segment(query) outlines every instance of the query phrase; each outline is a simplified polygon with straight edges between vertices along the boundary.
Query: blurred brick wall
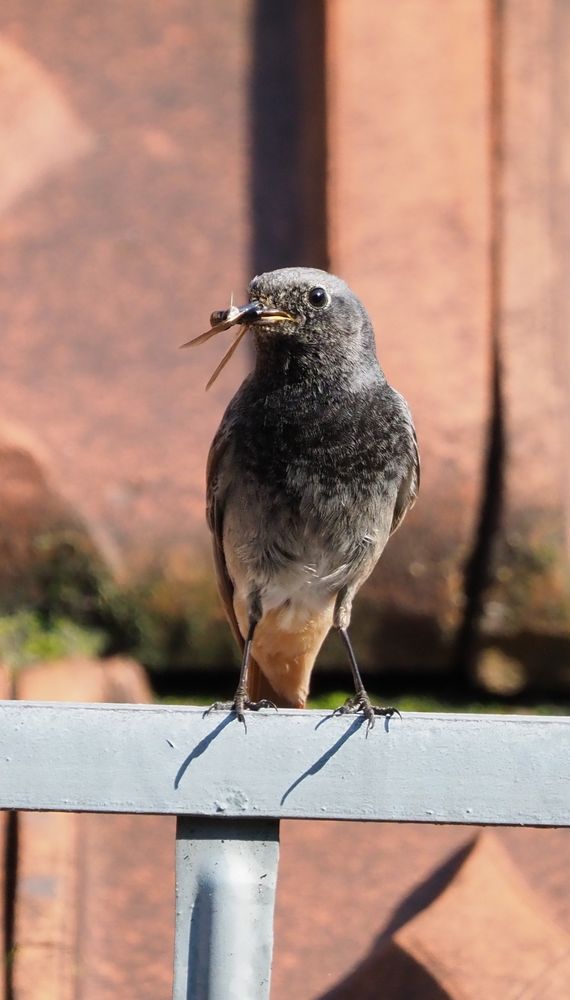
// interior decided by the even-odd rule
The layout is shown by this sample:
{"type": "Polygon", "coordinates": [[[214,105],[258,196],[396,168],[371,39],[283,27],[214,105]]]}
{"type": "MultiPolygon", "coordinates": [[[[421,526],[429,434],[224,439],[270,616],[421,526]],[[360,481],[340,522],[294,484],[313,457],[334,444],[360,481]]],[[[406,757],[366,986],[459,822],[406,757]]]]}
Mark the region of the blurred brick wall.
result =
{"type": "Polygon", "coordinates": [[[211,310],[242,294],[252,272],[295,262],[331,266],[360,292],[375,320],[380,356],[391,380],[407,395],[416,417],[423,457],[423,490],[416,509],[392,541],[356,614],[356,638],[367,667],[394,665],[443,667],[480,651],[480,668],[516,677],[517,665],[555,660],[557,683],[567,678],[570,614],[567,564],[569,528],[568,181],[568,10],[564,0],[442,1],[439,17],[418,0],[371,5],[363,0],[264,4],[259,0],[182,3],[178,0],[37,4],[29,0],[5,0],[0,10],[0,105],[2,245],[0,415],[4,427],[22,429],[45,455],[51,482],[118,566],[138,567],[159,558],[189,573],[207,562],[203,506],[205,453],[225,405],[247,370],[249,355],[243,348],[207,396],[202,389],[221,352],[215,341],[189,357],[176,346],[205,327],[211,310]]]}
{"type": "MultiPolygon", "coordinates": [[[[514,689],[520,681],[519,663],[537,683],[546,671],[557,685],[569,686],[570,576],[570,8],[566,0],[508,0],[494,8],[493,30],[495,57],[492,69],[495,155],[493,221],[495,240],[492,261],[492,334],[496,347],[499,373],[496,406],[500,451],[501,507],[497,514],[491,554],[492,579],[483,601],[482,642],[503,651],[514,689]]],[[[493,654],[482,658],[481,669],[494,670],[493,654]]]]}
{"type": "Polygon", "coordinates": [[[385,553],[372,582],[377,599],[388,604],[400,628],[380,630],[379,647],[389,643],[391,660],[441,662],[453,642],[464,613],[464,566],[476,540],[489,412],[490,363],[489,338],[489,248],[490,244],[488,146],[489,115],[488,60],[489,44],[485,4],[444,2],[436,19],[432,5],[410,0],[398,5],[338,0],[330,6],[328,51],[330,80],[329,112],[331,263],[359,291],[374,318],[379,354],[390,381],[404,392],[414,411],[422,458],[421,500],[385,553]]]}
{"type": "Polygon", "coordinates": [[[178,352],[178,345],[207,324],[212,306],[225,304],[232,288],[239,294],[250,277],[251,224],[248,186],[251,3],[219,2],[213,17],[210,3],[143,0],[89,4],[76,0],[38,6],[32,0],[8,1],[0,11],[5,75],[15,96],[2,110],[3,160],[19,157],[26,180],[3,210],[4,273],[0,304],[3,335],[0,404],[4,418],[24,425],[50,449],[53,474],[61,489],[88,521],[97,524],[121,553],[137,552],[202,534],[204,461],[223,406],[248,368],[244,351],[227,377],[206,397],[202,391],[220,345],[188,357],[178,352]],[[56,112],[46,111],[41,136],[34,108],[50,92],[56,112]],[[63,149],[58,160],[47,147],[63,149]]]}

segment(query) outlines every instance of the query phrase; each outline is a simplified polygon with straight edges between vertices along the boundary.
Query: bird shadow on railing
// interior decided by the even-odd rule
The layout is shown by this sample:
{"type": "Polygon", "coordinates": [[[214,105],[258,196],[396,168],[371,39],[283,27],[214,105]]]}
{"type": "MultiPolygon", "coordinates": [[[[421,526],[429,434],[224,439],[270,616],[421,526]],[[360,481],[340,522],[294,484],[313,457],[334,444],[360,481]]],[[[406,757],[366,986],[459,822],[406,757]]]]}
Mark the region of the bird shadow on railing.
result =
{"type": "MultiPolygon", "coordinates": [[[[281,806],[296,788],[309,777],[317,774],[353,735],[358,732],[367,721],[364,716],[360,715],[354,718],[346,730],[315,762],[293,781],[284,793],[280,801],[281,806]]],[[[177,791],[187,770],[193,761],[204,754],[211,744],[229,724],[235,720],[236,716],[234,711],[230,711],[215,728],[198,742],[179,767],[174,780],[174,787],[177,791]]],[[[315,730],[319,728],[335,716],[334,712],[317,722],[315,730]]],[[[387,716],[384,720],[384,730],[389,733],[389,719],[387,716]]]]}
{"type": "Polygon", "coordinates": [[[231,711],[209,734],[202,738],[182,763],[177,772],[174,782],[174,788],[178,790],[180,783],[192,761],[203,755],[210,745],[218,736],[226,726],[235,719],[235,712],[231,711]]]}
{"type": "MultiPolygon", "coordinates": [[[[365,721],[364,716],[359,716],[354,719],[348,729],[342,735],[339,739],[293,782],[285,792],[280,801],[282,806],[291,793],[307,778],[319,772],[347,741],[352,736],[357,732],[365,721]]],[[[318,728],[332,717],[332,715],[320,720],[315,728],[318,728]]]]}

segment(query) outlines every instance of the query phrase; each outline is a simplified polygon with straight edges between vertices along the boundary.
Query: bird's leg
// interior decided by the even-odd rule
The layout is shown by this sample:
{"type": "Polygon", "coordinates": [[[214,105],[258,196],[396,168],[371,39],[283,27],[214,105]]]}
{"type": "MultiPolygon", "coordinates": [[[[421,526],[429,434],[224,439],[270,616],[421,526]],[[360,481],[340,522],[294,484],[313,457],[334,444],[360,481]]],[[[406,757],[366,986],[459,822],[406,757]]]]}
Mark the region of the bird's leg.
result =
{"type": "Polygon", "coordinates": [[[367,731],[374,727],[375,716],[382,716],[389,718],[396,714],[400,717],[400,712],[395,707],[380,707],[372,704],[364,686],[357,663],[353,648],[346,628],[340,626],[338,629],[348,654],[355,688],[355,694],[336,710],[334,714],[344,714],[362,711],[368,723],[367,731]]]}
{"type": "Polygon", "coordinates": [[[244,711],[249,710],[256,711],[262,708],[276,708],[275,704],[266,698],[256,702],[249,700],[247,685],[249,663],[253,638],[258,619],[251,618],[247,636],[244,645],[239,680],[232,702],[217,702],[210,706],[207,712],[214,710],[231,710],[235,711],[238,721],[242,722],[247,732],[244,711]]]}

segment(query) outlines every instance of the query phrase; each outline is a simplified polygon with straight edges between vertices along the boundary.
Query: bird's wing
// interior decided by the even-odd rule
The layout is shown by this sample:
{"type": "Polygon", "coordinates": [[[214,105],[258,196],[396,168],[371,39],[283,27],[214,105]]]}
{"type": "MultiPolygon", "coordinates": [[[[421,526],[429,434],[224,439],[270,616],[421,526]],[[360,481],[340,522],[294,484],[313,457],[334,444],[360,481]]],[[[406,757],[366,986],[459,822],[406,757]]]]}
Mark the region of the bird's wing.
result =
{"type": "Polygon", "coordinates": [[[390,534],[394,533],[403,520],[408,510],[412,508],[419,492],[421,469],[417,437],[410,418],[411,459],[408,472],[401,484],[397,495],[390,532],[390,534]]]}
{"type": "MultiPolygon", "coordinates": [[[[231,451],[233,430],[231,417],[225,417],[212,443],[208,457],[206,477],[207,481],[207,521],[212,534],[214,562],[219,593],[229,622],[239,647],[243,651],[244,639],[240,632],[233,605],[234,587],[228,572],[223,545],[223,522],[227,491],[230,478],[224,467],[231,451]]],[[[254,701],[267,698],[278,707],[290,707],[290,703],[275,692],[263,674],[255,659],[250,657],[248,672],[248,696],[254,701]]]]}
{"type": "Polygon", "coordinates": [[[206,474],[207,484],[207,504],[206,511],[207,521],[212,535],[214,562],[218,588],[225,612],[239,646],[243,650],[244,640],[239,629],[233,605],[233,585],[228,572],[223,545],[223,525],[224,509],[227,490],[224,483],[223,464],[231,444],[231,425],[224,420],[213,440],[208,457],[206,474]]]}

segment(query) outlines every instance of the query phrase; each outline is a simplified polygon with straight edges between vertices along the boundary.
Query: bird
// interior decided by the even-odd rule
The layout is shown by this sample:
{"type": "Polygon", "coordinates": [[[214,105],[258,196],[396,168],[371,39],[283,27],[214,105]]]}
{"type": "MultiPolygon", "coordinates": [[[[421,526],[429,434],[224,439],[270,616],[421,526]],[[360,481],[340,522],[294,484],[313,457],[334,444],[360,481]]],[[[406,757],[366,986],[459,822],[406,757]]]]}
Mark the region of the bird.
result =
{"type": "Polygon", "coordinates": [[[285,267],[255,276],[248,285],[248,303],[212,313],[211,329],[181,347],[196,345],[237,325],[239,332],[208,383],[209,388],[246,333],[252,332],[255,350],[254,367],[228,405],[210,449],[207,464],[207,521],[211,532],[218,589],[229,622],[241,650],[241,670],[233,702],[217,702],[211,707],[232,709],[245,727],[245,711],[271,706],[302,708],[306,705],[312,671],[321,647],[331,628],[339,633],[349,659],[355,691],[336,712],[362,714],[371,729],[377,715],[391,717],[398,709],[373,704],[365,688],[349,634],[353,599],[376,565],[388,541],[416,500],[421,480],[417,437],[410,409],[404,397],[389,384],[379,363],[372,321],[360,300],[341,278],[317,268],[285,267]]]}

